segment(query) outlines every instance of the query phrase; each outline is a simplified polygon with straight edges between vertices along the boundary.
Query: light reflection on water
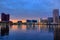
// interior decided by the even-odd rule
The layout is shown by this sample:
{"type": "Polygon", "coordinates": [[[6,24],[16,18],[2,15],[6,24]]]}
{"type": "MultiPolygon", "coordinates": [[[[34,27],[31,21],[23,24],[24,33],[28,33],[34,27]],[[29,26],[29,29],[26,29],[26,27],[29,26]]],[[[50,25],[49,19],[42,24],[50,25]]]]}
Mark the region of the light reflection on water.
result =
{"type": "MultiPolygon", "coordinates": [[[[1,26],[0,27],[1,31],[0,29],[1,32],[0,33],[1,33],[0,38],[0,40],[54,40],[55,29],[57,26],[55,25],[16,25],[8,26],[7,24],[7,27],[3,25],[1,26]],[[7,28],[7,29],[6,30],[6,28],[7,28]],[[8,29],[9,29],[9,30],[8,31],[8,29]],[[4,35],[4,33],[5,33],[5,34],[4,35]]],[[[60,26],[58,26],[58,27],[59,27],[60,26]]]]}

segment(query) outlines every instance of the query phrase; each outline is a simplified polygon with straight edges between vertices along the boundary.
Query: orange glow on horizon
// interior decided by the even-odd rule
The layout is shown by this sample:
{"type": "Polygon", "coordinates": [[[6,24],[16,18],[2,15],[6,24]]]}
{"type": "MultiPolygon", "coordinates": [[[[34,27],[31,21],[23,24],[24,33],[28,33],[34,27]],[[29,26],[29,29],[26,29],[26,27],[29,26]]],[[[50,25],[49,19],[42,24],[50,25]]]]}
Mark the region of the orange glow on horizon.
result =
{"type": "Polygon", "coordinates": [[[13,21],[11,22],[15,23],[19,21],[23,21],[21,22],[24,23],[27,21],[23,19],[24,20],[12,19],[9,21],[13,21]]]}
{"type": "Polygon", "coordinates": [[[13,19],[9,20],[12,21],[14,23],[18,22],[18,20],[16,19],[11,20],[13,19]]]}
{"type": "Polygon", "coordinates": [[[26,20],[21,20],[23,24],[24,22],[25,24],[26,20]]]}

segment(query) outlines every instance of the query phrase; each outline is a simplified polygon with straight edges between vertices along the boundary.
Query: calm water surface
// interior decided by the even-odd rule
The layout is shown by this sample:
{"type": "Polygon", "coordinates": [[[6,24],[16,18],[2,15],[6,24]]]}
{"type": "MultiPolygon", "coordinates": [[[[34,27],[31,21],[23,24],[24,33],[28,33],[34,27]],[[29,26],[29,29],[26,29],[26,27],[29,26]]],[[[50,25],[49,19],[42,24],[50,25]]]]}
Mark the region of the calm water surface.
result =
{"type": "Polygon", "coordinates": [[[0,33],[0,40],[54,40],[54,34],[55,26],[49,25],[14,25],[10,26],[0,26],[0,30],[1,28],[0,33]]]}

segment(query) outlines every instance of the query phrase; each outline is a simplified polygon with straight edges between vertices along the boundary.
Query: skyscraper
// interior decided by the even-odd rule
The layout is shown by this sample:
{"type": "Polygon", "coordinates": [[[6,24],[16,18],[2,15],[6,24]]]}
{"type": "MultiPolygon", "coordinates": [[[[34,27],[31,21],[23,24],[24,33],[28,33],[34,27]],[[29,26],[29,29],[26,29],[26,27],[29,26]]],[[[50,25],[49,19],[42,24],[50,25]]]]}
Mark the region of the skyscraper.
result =
{"type": "Polygon", "coordinates": [[[10,18],[10,15],[8,14],[2,13],[1,16],[1,21],[8,22],[10,18]]]}
{"type": "Polygon", "coordinates": [[[54,9],[53,12],[53,23],[59,23],[59,9],[54,9]]]}

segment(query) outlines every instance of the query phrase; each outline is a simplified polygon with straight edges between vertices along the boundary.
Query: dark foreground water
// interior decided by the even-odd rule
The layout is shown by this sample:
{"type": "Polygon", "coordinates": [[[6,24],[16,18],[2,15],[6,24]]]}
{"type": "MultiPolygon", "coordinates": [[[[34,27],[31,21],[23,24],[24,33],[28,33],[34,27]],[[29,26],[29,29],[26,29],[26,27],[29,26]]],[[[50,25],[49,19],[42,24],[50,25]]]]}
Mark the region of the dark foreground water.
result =
{"type": "Polygon", "coordinates": [[[54,36],[56,35],[55,32],[55,28],[58,26],[48,25],[14,25],[10,26],[6,25],[7,26],[2,25],[1,27],[0,25],[0,40],[54,40],[54,36]]]}

